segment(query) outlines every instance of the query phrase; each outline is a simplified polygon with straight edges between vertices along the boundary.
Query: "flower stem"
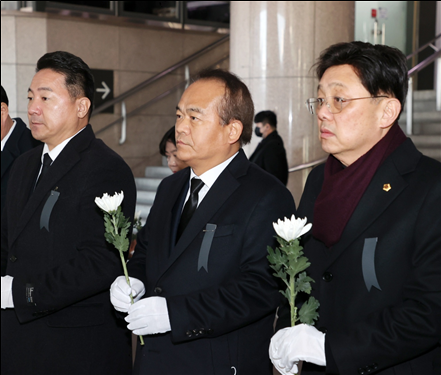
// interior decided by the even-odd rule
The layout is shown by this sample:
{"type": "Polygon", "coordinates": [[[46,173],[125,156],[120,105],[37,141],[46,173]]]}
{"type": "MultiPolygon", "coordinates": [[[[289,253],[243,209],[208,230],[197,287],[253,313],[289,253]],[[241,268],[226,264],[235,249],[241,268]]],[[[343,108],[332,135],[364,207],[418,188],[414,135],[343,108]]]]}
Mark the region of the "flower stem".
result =
{"type": "Polygon", "coordinates": [[[291,325],[292,327],[296,325],[295,324],[297,317],[297,308],[295,305],[295,298],[296,294],[295,289],[295,279],[294,277],[290,277],[290,301],[289,301],[291,313],[291,325]]]}
{"type": "MultiPolygon", "coordinates": [[[[124,258],[123,251],[119,250],[121,260],[123,267],[125,277],[128,285],[131,286],[126,265],[125,259],[124,258]]],[[[144,341],[142,336],[139,336],[141,345],[144,345],[144,341]]],[[[130,293],[131,304],[133,305],[134,303],[132,293],[130,293]]]]}

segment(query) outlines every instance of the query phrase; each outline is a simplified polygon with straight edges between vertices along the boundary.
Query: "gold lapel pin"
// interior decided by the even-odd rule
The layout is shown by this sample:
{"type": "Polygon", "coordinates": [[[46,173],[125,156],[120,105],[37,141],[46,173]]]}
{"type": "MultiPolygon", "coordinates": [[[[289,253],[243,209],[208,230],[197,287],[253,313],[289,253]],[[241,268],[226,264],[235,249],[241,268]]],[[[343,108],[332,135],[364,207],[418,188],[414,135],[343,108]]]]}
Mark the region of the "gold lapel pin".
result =
{"type": "Polygon", "coordinates": [[[392,188],[390,184],[384,184],[383,186],[383,190],[387,192],[391,190],[392,188]]]}

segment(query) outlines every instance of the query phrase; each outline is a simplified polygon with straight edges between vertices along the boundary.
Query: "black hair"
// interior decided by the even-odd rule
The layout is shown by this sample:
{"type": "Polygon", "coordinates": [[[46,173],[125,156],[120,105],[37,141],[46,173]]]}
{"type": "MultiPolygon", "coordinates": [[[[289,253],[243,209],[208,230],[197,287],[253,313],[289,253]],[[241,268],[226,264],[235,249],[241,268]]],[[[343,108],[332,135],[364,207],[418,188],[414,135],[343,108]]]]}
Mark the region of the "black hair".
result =
{"type": "Polygon", "coordinates": [[[405,55],[398,49],[392,47],[361,42],[355,42],[334,44],[322,52],[316,64],[316,73],[320,80],[327,69],[333,66],[344,65],[351,65],[360,79],[362,84],[372,96],[377,96],[383,94],[389,95],[399,100],[401,104],[401,111],[403,110],[408,88],[408,72],[405,55]]]}
{"type": "Polygon", "coordinates": [[[218,109],[218,114],[222,122],[221,125],[226,125],[235,120],[241,121],[243,128],[239,141],[242,146],[250,142],[252,134],[253,128],[254,106],[251,95],[246,85],[234,74],[225,70],[219,69],[208,69],[202,71],[195,77],[194,81],[201,80],[215,80],[225,84],[225,94],[218,109]]]}
{"type": "Polygon", "coordinates": [[[340,65],[351,65],[366,90],[373,96],[384,94],[392,96],[400,101],[402,113],[406,99],[408,82],[407,73],[406,57],[399,49],[378,44],[374,45],[370,43],[356,42],[334,44],[322,52],[316,64],[316,71],[319,81],[327,69],[333,66],[340,65]]]}
{"type": "Polygon", "coordinates": [[[95,89],[93,76],[89,67],[82,59],[68,52],[62,51],[57,51],[55,52],[47,53],[40,58],[37,63],[36,72],[45,69],[50,69],[65,76],[65,85],[71,97],[76,98],[83,96],[87,97],[91,103],[88,113],[88,118],[90,119],[93,110],[94,100],[94,91],[95,89]]]}
{"type": "Polygon", "coordinates": [[[171,142],[176,146],[175,130],[175,126],[173,126],[165,133],[160,142],[159,146],[159,150],[161,155],[166,156],[166,144],[167,142],[171,142]]]}
{"type": "Polygon", "coordinates": [[[256,123],[269,124],[272,128],[276,129],[277,127],[277,118],[276,114],[272,111],[266,110],[268,111],[262,111],[256,114],[254,118],[254,122],[256,123]]]}
{"type": "Polygon", "coordinates": [[[1,102],[7,104],[5,105],[9,106],[9,102],[8,97],[5,90],[4,89],[2,85],[1,87],[1,102]]]}

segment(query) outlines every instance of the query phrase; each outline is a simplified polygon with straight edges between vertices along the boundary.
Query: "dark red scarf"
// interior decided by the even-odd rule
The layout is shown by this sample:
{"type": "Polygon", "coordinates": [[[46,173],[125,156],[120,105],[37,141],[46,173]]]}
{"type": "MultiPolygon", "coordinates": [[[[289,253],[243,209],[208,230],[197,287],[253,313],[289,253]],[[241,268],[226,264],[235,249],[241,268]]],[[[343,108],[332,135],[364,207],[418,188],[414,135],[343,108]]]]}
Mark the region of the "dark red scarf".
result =
{"type": "Polygon", "coordinates": [[[329,248],[338,242],[346,225],[358,204],[378,168],[389,155],[400,145],[406,140],[406,137],[396,122],[384,137],[368,152],[346,168],[334,156],[329,155],[325,166],[323,187],[314,205],[313,236],[320,240],[329,248]]]}

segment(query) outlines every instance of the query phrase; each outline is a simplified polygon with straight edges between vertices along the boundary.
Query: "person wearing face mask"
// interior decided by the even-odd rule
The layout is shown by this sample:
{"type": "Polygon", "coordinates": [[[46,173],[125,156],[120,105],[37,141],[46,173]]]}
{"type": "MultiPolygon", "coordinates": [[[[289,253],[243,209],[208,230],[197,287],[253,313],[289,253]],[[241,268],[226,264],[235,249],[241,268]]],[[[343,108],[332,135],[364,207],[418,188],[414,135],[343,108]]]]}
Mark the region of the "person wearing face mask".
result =
{"type": "Polygon", "coordinates": [[[167,160],[168,166],[173,173],[175,173],[186,167],[186,166],[181,160],[176,157],[177,150],[176,145],[175,130],[175,126],[173,126],[165,133],[159,145],[160,154],[168,159],[167,160]]]}
{"type": "Polygon", "coordinates": [[[278,178],[286,186],[288,179],[288,165],[283,141],[277,131],[277,117],[275,113],[269,110],[267,111],[262,111],[256,114],[254,119],[255,125],[255,135],[264,139],[258,144],[258,145],[249,160],[262,168],[262,169],[278,178]]]}

